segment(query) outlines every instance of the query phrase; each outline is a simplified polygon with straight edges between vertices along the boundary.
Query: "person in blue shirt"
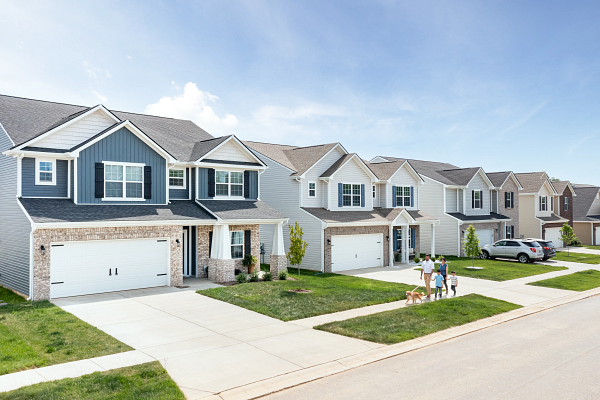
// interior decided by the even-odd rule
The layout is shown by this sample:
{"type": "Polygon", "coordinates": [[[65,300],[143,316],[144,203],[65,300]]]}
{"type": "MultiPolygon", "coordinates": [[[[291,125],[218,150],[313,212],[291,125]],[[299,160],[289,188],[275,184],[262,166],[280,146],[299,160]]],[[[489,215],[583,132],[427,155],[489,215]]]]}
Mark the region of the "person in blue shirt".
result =
{"type": "Polygon", "coordinates": [[[448,266],[446,262],[446,259],[442,257],[441,260],[439,267],[439,268],[444,279],[444,283],[443,281],[446,291],[446,296],[449,293],[447,281],[448,270],[448,266]]]}
{"type": "Polygon", "coordinates": [[[435,284],[435,290],[434,299],[437,299],[438,293],[439,291],[439,296],[440,300],[442,298],[443,286],[444,278],[441,274],[441,270],[439,268],[437,271],[437,275],[434,276],[435,284]]]}

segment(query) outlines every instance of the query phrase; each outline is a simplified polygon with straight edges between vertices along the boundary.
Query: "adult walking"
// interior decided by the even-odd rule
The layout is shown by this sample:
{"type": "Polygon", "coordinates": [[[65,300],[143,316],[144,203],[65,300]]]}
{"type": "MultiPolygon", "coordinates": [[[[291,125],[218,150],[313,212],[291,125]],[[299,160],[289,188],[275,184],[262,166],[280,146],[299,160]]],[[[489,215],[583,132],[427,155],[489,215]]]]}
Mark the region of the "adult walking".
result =
{"type": "Polygon", "coordinates": [[[441,274],[443,277],[443,283],[445,287],[446,291],[446,296],[449,293],[447,280],[448,270],[448,266],[445,258],[441,258],[440,266],[439,267],[441,274]]]}
{"type": "Polygon", "coordinates": [[[434,262],[430,260],[430,255],[426,255],[425,257],[425,261],[422,263],[421,268],[421,274],[420,279],[424,279],[422,278],[425,277],[425,284],[427,292],[427,298],[430,298],[431,290],[430,281],[431,283],[431,276],[433,271],[435,267],[434,262]]]}

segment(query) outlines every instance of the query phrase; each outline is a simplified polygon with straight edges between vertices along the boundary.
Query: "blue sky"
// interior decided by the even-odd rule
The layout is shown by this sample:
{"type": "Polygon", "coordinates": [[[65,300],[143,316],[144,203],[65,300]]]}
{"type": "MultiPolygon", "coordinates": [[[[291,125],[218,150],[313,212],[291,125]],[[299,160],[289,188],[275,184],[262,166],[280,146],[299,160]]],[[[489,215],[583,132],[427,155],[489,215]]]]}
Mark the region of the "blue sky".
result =
{"type": "Polygon", "coordinates": [[[269,1],[250,0],[189,2],[129,1],[74,2],[60,1],[0,1],[3,17],[0,53],[0,93],[84,105],[104,104],[112,109],[192,119],[215,136],[234,133],[241,139],[301,145],[338,142],[367,159],[381,155],[445,161],[465,167],[481,166],[487,171],[512,170],[519,172],[546,170],[549,175],[579,183],[600,183],[600,3],[596,1],[559,2],[489,1],[269,1]]]}

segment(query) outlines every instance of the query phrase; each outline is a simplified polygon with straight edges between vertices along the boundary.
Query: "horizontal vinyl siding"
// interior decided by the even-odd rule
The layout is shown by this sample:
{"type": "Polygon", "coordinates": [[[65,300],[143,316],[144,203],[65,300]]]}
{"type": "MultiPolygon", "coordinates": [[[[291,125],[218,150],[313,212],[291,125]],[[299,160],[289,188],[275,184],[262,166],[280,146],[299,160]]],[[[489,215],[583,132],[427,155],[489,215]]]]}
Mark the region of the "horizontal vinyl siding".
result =
{"type": "Polygon", "coordinates": [[[593,242],[592,235],[593,231],[592,230],[592,223],[573,222],[573,232],[582,243],[584,245],[593,245],[592,240],[593,242]]]}
{"type": "Polygon", "coordinates": [[[68,193],[68,160],[56,160],[56,185],[35,185],[35,169],[36,159],[32,158],[26,157],[22,159],[22,197],[67,197],[68,193]]]}
{"type": "Polygon", "coordinates": [[[538,196],[530,195],[519,195],[519,226],[520,234],[528,237],[536,238],[541,237],[541,221],[535,218],[535,208],[537,204],[536,197],[538,196]]]}
{"type": "Polygon", "coordinates": [[[407,167],[404,167],[399,170],[396,173],[391,179],[391,182],[388,186],[389,190],[385,192],[389,198],[386,202],[386,204],[392,205],[392,193],[391,186],[404,186],[413,187],[414,199],[414,207],[403,207],[409,209],[418,209],[419,202],[418,199],[419,193],[419,189],[418,182],[408,170],[407,167]]]}
{"type": "Polygon", "coordinates": [[[465,207],[466,207],[465,215],[471,216],[472,215],[489,215],[490,205],[490,196],[489,187],[485,181],[479,173],[471,181],[467,188],[467,195],[465,199],[466,203],[465,207]],[[483,191],[483,204],[481,209],[472,209],[472,191],[483,191]]]}
{"type": "Polygon", "coordinates": [[[458,212],[457,191],[457,189],[452,189],[446,188],[446,211],[449,212],[458,212]]]}
{"type": "Polygon", "coordinates": [[[103,201],[95,196],[95,163],[106,161],[140,163],[152,167],[152,198],[138,202],[124,201],[123,204],[165,204],[167,185],[166,160],[127,129],[122,128],[98,142],[81,151],[77,164],[78,172],[78,204],[98,203],[105,204],[119,204],[119,201],[103,201]]]}
{"type": "Polygon", "coordinates": [[[325,196],[327,196],[327,184],[318,178],[339,159],[343,154],[340,150],[336,148],[326,155],[309,170],[302,181],[303,188],[302,189],[302,207],[324,207],[326,202],[325,196]],[[316,197],[308,197],[308,186],[309,182],[316,182],[316,197]]]}
{"type": "Polygon", "coordinates": [[[217,150],[210,154],[205,158],[211,159],[232,161],[247,162],[255,162],[257,161],[247,155],[245,151],[233,141],[229,141],[221,146],[217,150]]]}
{"type": "Polygon", "coordinates": [[[392,207],[391,198],[391,186],[386,183],[379,185],[379,189],[380,207],[385,208],[390,208],[392,207]]]}
{"type": "Polygon", "coordinates": [[[69,149],[113,125],[115,121],[107,117],[101,111],[97,111],[72,124],[65,128],[63,128],[43,139],[33,144],[33,146],[46,148],[69,149]]]}
{"type": "Polygon", "coordinates": [[[463,196],[464,196],[464,191],[461,189],[457,189],[458,197],[458,205],[457,203],[459,213],[464,213],[464,204],[465,200],[463,196]]]}
{"type": "Polygon", "coordinates": [[[551,199],[552,195],[548,189],[544,185],[536,197],[536,202],[535,206],[536,214],[539,217],[550,217],[552,213],[550,206],[551,204],[551,199]],[[539,211],[539,198],[544,196],[548,197],[547,198],[547,211],[539,211]]]}
{"type": "Polygon", "coordinates": [[[17,159],[1,154],[12,147],[12,143],[0,124],[0,188],[0,202],[1,206],[0,211],[0,285],[17,291],[26,295],[30,295],[29,285],[30,273],[30,241],[31,225],[18,203],[17,196],[17,159]]]}
{"type": "Polygon", "coordinates": [[[373,207],[372,196],[365,194],[365,207],[338,207],[338,183],[355,184],[365,184],[365,191],[371,192],[371,179],[363,169],[353,160],[346,164],[339,170],[336,173],[331,181],[330,204],[330,210],[340,211],[341,210],[359,211],[363,210],[372,210],[373,207]]]}
{"type": "Polygon", "coordinates": [[[178,200],[189,199],[189,191],[191,187],[191,181],[190,183],[191,177],[190,168],[185,168],[186,189],[174,189],[170,188],[169,191],[169,199],[178,200]]]}
{"type": "MultiPolygon", "coordinates": [[[[373,207],[381,207],[380,186],[381,185],[375,185],[375,188],[376,196],[373,200],[373,207]]],[[[370,194],[372,198],[373,195],[373,189],[371,186],[371,190],[370,194]]]]}

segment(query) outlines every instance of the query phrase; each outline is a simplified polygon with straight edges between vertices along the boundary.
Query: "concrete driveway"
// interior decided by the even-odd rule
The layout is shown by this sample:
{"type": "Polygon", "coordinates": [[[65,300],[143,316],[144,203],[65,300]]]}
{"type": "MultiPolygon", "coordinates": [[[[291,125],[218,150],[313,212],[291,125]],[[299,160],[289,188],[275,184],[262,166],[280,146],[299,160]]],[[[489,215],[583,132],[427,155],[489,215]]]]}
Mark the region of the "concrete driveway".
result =
{"type": "Polygon", "coordinates": [[[381,345],[314,330],[297,324],[284,322],[226,303],[197,294],[194,290],[217,286],[205,280],[199,280],[197,284],[187,289],[161,288],[138,290],[60,299],[53,301],[58,306],[134,348],[160,361],[165,368],[189,399],[197,399],[250,383],[368,351],[381,345]]]}

